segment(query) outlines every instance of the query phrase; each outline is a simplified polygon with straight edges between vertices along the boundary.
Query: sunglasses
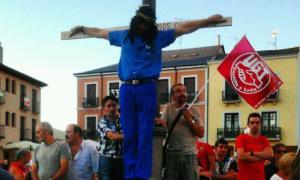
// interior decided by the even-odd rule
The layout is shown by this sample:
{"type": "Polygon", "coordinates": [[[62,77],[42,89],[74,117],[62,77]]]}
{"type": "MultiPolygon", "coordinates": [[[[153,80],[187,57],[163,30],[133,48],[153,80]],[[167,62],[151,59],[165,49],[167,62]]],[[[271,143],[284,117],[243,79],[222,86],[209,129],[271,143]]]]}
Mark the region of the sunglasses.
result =
{"type": "Polygon", "coordinates": [[[279,154],[284,153],[282,154],[287,153],[287,151],[283,151],[279,150],[280,151],[275,151],[279,154]]]}

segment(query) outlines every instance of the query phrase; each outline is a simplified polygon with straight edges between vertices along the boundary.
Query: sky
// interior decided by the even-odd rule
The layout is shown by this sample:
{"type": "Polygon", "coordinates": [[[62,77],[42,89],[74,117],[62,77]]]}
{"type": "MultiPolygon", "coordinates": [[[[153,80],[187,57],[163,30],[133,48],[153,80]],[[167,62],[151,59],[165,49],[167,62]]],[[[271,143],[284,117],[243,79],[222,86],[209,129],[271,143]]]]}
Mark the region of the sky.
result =
{"type": "MultiPolygon", "coordinates": [[[[142,3],[142,0],[25,0],[0,0],[0,41],[4,51],[3,60],[6,65],[31,76],[48,84],[48,86],[42,89],[41,102],[41,120],[50,122],[57,129],[65,130],[67,123],[77,123],[77,81],[73,74],[98,68],[117,63],[119,59],[120,49],[109,45],[107,41],[99,39],[84,39],[61,41],[59,32],[68,30],[77,25],[106,28],[111,27],[128,25],[135,12],[142,3]]],[[[169,50],[217,45],[217,35],[221,35],[221,43],[225,46],[225,50],[228,54],[242,36],[246,35],[255,50],[266,50],[275,49],[275,38],[271,35],[273,31],[277,32],[277,39],[276,48],[280,49],[300,46],[300,1],[296,0],[187,0],[156,0],[157,22],[167,22],[171,21],[201,19],[214,14],[220,14],[226,17],[231,16],[233,20],[232,26],[226,27],[201,29],[191,34],[183,36],[176,40],[174,44],[164,50],[169,50]]]]}

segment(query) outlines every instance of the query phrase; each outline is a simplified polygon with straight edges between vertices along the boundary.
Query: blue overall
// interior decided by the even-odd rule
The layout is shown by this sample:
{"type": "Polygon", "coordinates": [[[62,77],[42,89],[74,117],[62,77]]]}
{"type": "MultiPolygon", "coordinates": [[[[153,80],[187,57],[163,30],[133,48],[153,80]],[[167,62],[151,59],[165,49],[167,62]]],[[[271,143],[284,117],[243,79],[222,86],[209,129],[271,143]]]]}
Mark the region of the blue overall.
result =
{"type": "MultiPolygon", "coordinates": [[[[125,177],[127,179],[134,178],[147,179],[151,176],[152,168],[152,150],[153,126],[156,110],[156,82],[147,82],[140,84],[122,84],[120,90],[120,105],[121,123],[123,128],[124,138],[123,157],[124,161],[125,177]]],[[[119,77],[122,81],[152,79],[158,79],[161,69],[162,64],[161,59],[161,53],[163,48],[175,41],[175,29],[172,30],[160,31],[154,41],[154,48],[149,48],[140,38],[136,38],[133,43],[128,37],[128,30],[120,31],[111,31],[109,34],[109,38],[110,44],[121,47],[121,55],[118,70],[119,77]]]]}

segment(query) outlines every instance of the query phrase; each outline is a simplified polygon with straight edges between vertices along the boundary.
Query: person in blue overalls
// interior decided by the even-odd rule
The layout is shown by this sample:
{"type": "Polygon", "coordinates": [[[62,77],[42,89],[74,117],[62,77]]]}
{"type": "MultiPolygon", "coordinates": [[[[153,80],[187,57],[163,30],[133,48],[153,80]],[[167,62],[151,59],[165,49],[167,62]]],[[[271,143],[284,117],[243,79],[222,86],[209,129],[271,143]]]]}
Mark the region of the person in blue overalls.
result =
{"type": "Polygon", "coordinates": [[[153,127],[156,111],[156,80],[159,78],[162,66],[162,62],[161,57],[162,49],[174,42],[177,37],[195,31],[201,27],[224,22],[222,15],[214,15],[205,19],[188,22],[174,29],[166,30],[158,30],[156,23],[156,18],[153,9],[147,6],[141,6],[136,12],[135,16],[131,19],[129,30],[109,30],[97,28],[78,26],[71,29],[70,37],[78,33],[83,33],[95,37],[109,40],[110,44],[116,46],[121,47],[121,55],[118,68],[118,74],[122,84],[120,88],[120,106],[121,124],[123,128],[124,138],[124,147],[123,152],[125,175],[125,179],[150,179],[152,168],[152,149],[153,127]]]}

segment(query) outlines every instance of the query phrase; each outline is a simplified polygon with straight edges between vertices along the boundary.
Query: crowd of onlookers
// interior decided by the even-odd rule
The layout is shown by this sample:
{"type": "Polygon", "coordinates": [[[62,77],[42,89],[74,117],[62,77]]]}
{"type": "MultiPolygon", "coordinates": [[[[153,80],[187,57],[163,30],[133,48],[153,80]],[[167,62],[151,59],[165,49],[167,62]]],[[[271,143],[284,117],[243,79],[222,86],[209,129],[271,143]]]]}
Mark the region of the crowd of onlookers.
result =
{"type": "MultiPolygon", "coordinates": [[[[187,94],[184,84],[175,84],[171,89],[171,94],[172,102],[165,105],[161,118],[154,120],[156,124],[168,127],[170,138],[166,145],[165,163],[163,168],[162,179],[167,180],[229,179],[250,180],[295,180],[300,178],[300,155],[293,152],[288,152],[286,146],[281,143],[275,144],[272,148],[267,138],[260,134],[262,119],[259,113],[250,113],[247,120],[247,126],[249,130],[245,133],[238,136],[234,147],[230,146],[228,142],[223,138],[217,139],[214,146],[200,141],[204,134],[203,122],[197,109],[193,107],[189,108],[186,106],[187,94]],[[177,124],[173,122],[178,118],[177,124]],[[176,115],[182,113],[181,117],[176,115]]],[[[52,180],[69,179],[80,180],[93,179],[110,180],[133,179],[127,176],[125,172],[133,172],[130,166],[124,166],[124,155],[123,142],[124,136],[120,122],[118,103],[118,99],[113,96],[107,96],[102,100],[102,104],[104,115],[98,122],[97,129],[99,136],[99,141],[97,146],[90,140],[83,140],[83,132],[79,125],[73,124],[67,125],[65,132],[65,141],[60,141],[55,138],[53,134],[53,127],[47,122],[42,122],[36,126],[36,138],[41,144],[35,148],[33,154],[31,147],[26,148],[22,148],[17,151],[15,160],[8,165],[7,161],[0,161],[2,168],[0,168],[0,179],[7,180],[13,179],[20,180],[25,180],[29,179],[38,180],[52,180]]],[[[130,153],[126,153],[136,157],[137,152],[132,148],[130,153]]],[[[143,163],[132,161],[132,164],[143,163]]],[[[149,154],[147,159],[153,155],[149,154]]]]}

